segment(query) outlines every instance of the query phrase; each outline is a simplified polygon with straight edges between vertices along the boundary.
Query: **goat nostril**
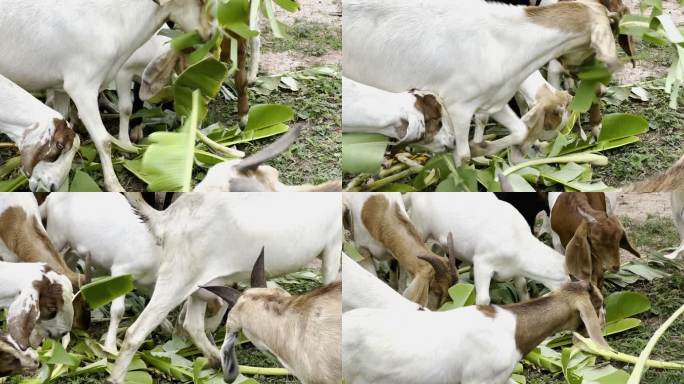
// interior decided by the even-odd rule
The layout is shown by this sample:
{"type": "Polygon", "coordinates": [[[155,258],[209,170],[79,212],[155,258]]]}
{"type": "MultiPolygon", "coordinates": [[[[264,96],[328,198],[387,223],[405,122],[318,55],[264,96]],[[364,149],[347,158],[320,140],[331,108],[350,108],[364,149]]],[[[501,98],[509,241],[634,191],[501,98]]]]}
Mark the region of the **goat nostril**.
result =
{"type": "Polygon", "coordinates": [[[54,192],[57,191],[58,188],[57,187],[55,184],[50,184],[50,192],[54,192]]]}

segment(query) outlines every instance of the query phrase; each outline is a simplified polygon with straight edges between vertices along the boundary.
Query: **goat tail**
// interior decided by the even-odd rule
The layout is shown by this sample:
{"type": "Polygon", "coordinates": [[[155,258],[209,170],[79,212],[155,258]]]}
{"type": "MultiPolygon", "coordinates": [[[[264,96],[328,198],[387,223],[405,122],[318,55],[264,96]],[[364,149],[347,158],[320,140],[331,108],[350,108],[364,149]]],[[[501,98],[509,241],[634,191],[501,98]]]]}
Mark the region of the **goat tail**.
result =
{"type": "Polygon", "coordinates": [[[163,211],[158,211],[147,203],[140,192],[126,192],[124,195],[136,214],[140,218],[142,222],[146,223],[154,236],[158,238],[160,237],[157,230],[159,222],[163,214],[163,211]]]}

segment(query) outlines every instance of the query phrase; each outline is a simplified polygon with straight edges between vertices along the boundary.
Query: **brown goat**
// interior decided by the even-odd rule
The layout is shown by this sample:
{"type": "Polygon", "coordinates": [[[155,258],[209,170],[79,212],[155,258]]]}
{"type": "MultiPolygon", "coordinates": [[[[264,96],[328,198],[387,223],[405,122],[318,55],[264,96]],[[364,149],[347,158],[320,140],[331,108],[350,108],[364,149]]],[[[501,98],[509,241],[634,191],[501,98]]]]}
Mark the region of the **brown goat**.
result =
{"type": "Polygon", "coordinates": [[[234,350],[238,332],[242,331],[259,350],[269,351],[301,381],[307,384],[339,383],[341,379],[341,369],[340,352],[342,305],[341,300],[342,284],[339,280],[302,295],[294,296],[279,288],[266,288],[266,273],[264,267],[264,248],[254,264],[251,276],[251,288],[242,293],[229,287],[202,287],[221,297],[231,306],[226,322],[226,337],[221,351],[224,382],[233,382],[239,373],[238,365],[234,350]]]}
{"type": "MultiPolygon", "coordinates": [[[[628,238],[624,228],[616,216],[607,213],[605,193],[578,193],[562,193],[557,199],[551,210],[551,228],[558,237],[561,245],[567,249],[566,258],[566,266],[570,274],[579,279],[590,281],[598,287],[602,289],[603,275],[606,269],[617,273],[620,266],[619,248],[627,250],[636,256],[641,257],[628,238]]],[[[560,244],[554,243],[557,248],[560,244]]]]}
{"type": "Polygon", "coordinates": [[[451,246],[448,259],[435,254],[426,246],[421,237],[408,217],[400,201],[396,201],[387,195],[379,194],[365,196],[353,194],[346,194],[354,226],[354,239],[361,251],[367,255],[371,254],[370,250],[362,244],[362,238],[369,236],[375,241],[381,244],[384,248],[398,263],[401,269],[409,274],[412,278],[411,282],[403,293],[406,298],[430,309],[436,309],[449,299],[448,289],[458,281],[458,275],[456,265],[456,257],[451,246]],[[357,196],[360,200],[359,205],[355,203],[357,196]]]}

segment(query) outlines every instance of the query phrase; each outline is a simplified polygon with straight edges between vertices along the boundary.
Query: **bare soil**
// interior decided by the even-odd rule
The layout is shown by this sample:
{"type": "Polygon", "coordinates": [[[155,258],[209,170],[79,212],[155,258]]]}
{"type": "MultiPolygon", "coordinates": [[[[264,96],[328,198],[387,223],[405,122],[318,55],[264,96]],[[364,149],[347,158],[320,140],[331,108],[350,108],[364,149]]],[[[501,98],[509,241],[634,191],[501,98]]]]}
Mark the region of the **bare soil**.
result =
{"type": "MultiPolygon", "coordinates": [[[[668,68],[664,65],[643,60],[637,60],[635,68],[630,64],[626,64],[619,73],[614,74],[613,78],[621,84],[633,84],[653,77],[658,78],[666,76],[668,68]]],[[[675,24],[680,25],[684,24],[684,7],[681,7],[676,0],[663,0],[663,13],[669,15],[675,24]]],[[[630,12],[636,15],[641,14],[639,7],[641,0],[622,0],[630,8],[630,12]]]]}
{"type": "MultiPolygon", "coordinates": [[[[291,27],[297,20],[305,20],[311,23],[317,23],[335,27],[336,29],[341,30],[342,16],[342,11],[341,0],[299,0],[300,10],[294,13],[290,13],[276,6],[276,15],[279,21],[291,27]]],[[[285,52],[262,52],[260,66],[260,70],[265,73],[271,75],[278,74],[299,68],[323,65],[339,65],[342,57],[341,51],[335,50],[327,53],[321,56],[314,56],[306,55],[291,51],[285,52]]],[[[261,20],[261,29],[268,28],[266,20],[261,20]]]]}

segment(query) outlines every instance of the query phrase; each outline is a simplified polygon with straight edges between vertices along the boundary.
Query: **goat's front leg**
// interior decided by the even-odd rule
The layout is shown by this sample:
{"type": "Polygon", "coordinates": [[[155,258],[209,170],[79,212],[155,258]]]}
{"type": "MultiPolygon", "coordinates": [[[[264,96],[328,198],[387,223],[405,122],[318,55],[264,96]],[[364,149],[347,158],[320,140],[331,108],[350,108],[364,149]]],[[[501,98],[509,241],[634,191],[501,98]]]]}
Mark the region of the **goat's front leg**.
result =
{"type": "Polygon", "coordinates": [[[121,71],[116,78],[116,88],[118,97],[119,123],[119,139],[124,145],[132,146],[129,134],[130,117],[132,113],[133,103],[133,97],[131,90],[132,76],[125,71],[121,71]]]}
{"type": "Polygon", "coordinates": [[[125,294],[115,299],[112,303],[110,311],[110,322],[108,330],[106,335],[105,342],[105,348],[110,351],[115,352],[117,351],[117,338],[118,328],[121,321],[123,317],[125,310],[125,294]]]}
{"type": "Polygon", "coordinates": [[[323,279],[323,284],[329,284],[338,279],[339,275],[341,261],[342,241],[340,237],[339,241],[335,241],[327,246],[322,255],[322,268],[321,268],[323,279]]]}
{"type": "Polygon", "coordinates": [[[474,274],[474,280],[476,292],[476,305],[486,305],[490,304],[490,300],[489,289],[491,280],[493,276],[494,272],[491,267],[488,266],[483,263],[479,263],[473,262],[474,274]]]}
{"type": "Polygon", "coordinates": [[[489,118],[489,114],[485,112],[478,112],[474,114],[475,129],[473,137],[473,142],[478,143],[482,142],[484,138],[484,134],[485,128],[489,118]]]}
{"type": "Polygon", "coordinates": [[[474,156],[487,155],[491,155],[511,146],[521,144],[524,140],[527,134],[527,127],[517,115],[512,110],[507,104],[499,111],[493,114],[492,117],[498,122],[510,131],[509,135],[491,142],[473,143],[472,151],[474,156]]]}
{"type": "Polygon", "coordinates": [[[69,88],[65,83],[65,89],[76,105],[80,117],[89,133],[96,147],[100,160],[106,188],[109,191],[123,192],[124,188],[120,184],[114,170],[111,155],[111,138],[109,134],[106,130],[100,116],[97,97],[97,87],[77,87],[69,88]]]}
{"type": "Polygon", "coordinates": [[[191,295],[187,301],[187,307],[183,324],[183,328],[194,343],[203,354],[209,361],[209,365],[214,368],[219,368],[221,363],[219,350],[208,338],[204,330],[205,321],[205,317],[207,302],[195,295],[191,295]]]}
{"type": "Polygon", "coordinates": [[[455,150],[453,156],[454,162],[457,167],[468,164],[471,157],[471,150],[469,144],[470,123],[473,116],[474,110],[467,110],[458,107],[450,106],[447,109],[451,122],[453,125],[455,144],[455,150]]]}
{"type": "Polygon", "coordinates": [[[561,77],[564,69],[560,63],[556,60],[551,60],[548,65],[547,70],[547,81],[556,89],[561,89],[561,77]]]}
{"type": "Polygon", "coordinates": [[[172,278],[160,279],[158,280],[153,294],[148,304],[133,324],[128,328],[118,357],[115,363],[110,376],[107,382],[111,384],[123,384],[129,366],[135,354],[146,338],[155,328],[161,324],[171,310],[177,306],[198,287],[195,281],[180,281],[177,276],[172,278]]]}

